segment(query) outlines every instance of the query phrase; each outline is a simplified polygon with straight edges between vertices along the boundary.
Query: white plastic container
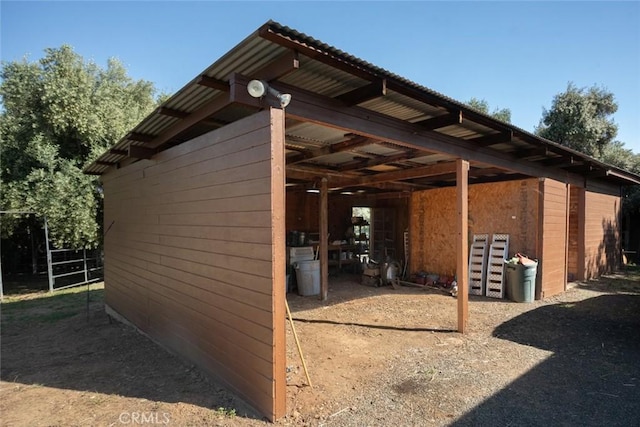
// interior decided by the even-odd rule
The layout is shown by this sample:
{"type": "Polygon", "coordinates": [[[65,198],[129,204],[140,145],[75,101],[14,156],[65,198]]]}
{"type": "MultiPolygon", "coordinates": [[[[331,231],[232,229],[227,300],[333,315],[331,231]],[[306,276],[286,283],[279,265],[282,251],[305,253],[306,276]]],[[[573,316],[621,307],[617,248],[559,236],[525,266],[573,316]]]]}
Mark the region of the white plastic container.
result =
{"type": "Polygon", "coordinates": [[[303,261],[310,261],[314,259],[314,252],[313,247],[290,247],[289,250],[289,261],[291,265],[293,265],[298,262],[303,261]]]}
{"type": "Polygon", "coordinates": [[[319,295],[320,291],[320,264],[319,260],[311,261],[300,261],[295,264],[298,292],[302,296],[306,296],[319,295]]]}

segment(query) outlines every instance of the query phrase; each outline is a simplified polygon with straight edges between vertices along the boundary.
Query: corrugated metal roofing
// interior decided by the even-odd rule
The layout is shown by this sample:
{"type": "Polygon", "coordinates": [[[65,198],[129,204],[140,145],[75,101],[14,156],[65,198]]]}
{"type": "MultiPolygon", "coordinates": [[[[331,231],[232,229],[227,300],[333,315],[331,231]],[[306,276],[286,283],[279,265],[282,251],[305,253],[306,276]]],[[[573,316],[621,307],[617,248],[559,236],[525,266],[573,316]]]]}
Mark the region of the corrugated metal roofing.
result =
{"type": "MultiPolygon", "coordinates": [[[[514,133],[510,142],[494,144],[491,149],[506,153],[529,148],[546,147],[555,152],[548,157],[572,156],[603,170],[613,170],[618,180],[640,181],[640,177],[598,161],[583,154],[538,137],[515,126],[498,121],[444,95],[406,79],[280,24],[270,21],[248,37],[202,72],[165,102],[162,107],[187,115],[227,95],[219,88],[198,84],[202,75],[226,83],[232,73],[251,76],[294,50],[300,51],[299,68],[279,78],[279,82],[323,96],[334,98],[366,85],[374,77],[388,81],[386,95],[360,103],[359,107],[411,123],[459,111],[463,112],[463,122],[436,129],[438,133],[467,140],[507,131],[514,133]]],[[[308,124],[288,128],[286,133],[297,140],[293,143],[301,150],[344,141],[345,137],[339,130],[308,124]]],[[[181,121],[182,119],[162,114],[158,108],[131,131],[154,138],[181,121]]],[[[220,110],[211,117],[215,123],[209,129],[234,121],[253,113],[252,108],[236,105],[232,105],[220,110]]],[[[85,169],[85,173],[104,174],[110,167],[104,163],[116,164],[128,157],[108,150],[85,169]]],[[[348,161],[358,152],[385,156],[398,150],[378,144],[373,147],[361,147],[343,155],[330,157],[332,162],[336,159],[348,161]]],[[[421,164],[454,159],[448,155],[421,156],[407,161],[421,164]]],[[[129,145],[139,143],[125,136],[113,148],[126,151],[129,145]]],[[[201,128],[193,127],[193,131],[184,130],[183,137],[174,140],[179,142],[201,128]]],[[[316,164],[322,164],[327,158],[316,159],[316,164]]]]}

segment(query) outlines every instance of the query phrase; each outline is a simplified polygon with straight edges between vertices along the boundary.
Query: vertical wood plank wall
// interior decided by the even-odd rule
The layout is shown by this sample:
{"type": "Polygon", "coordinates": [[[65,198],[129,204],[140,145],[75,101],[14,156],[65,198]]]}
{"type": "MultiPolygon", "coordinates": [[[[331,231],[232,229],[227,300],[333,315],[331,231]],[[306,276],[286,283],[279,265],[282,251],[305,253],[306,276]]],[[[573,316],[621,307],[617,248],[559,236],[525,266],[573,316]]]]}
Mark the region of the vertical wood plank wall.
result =
{"type": "Polygon", "coordinates": [[[563,183],[549,179],[544,179],[541,183],[541,188],[543,200],[541,216],[542,232],[540,263],[537,271],[538,276],[537,280],[541,290],[541,297],[544,298],[565,291],[567,272],[567,214],[567,185],[563,183]]]}
{"type": "Polygon", "coordinates": [[[261,412],[272,420],[284,415],[286,403],[284,285],[285,277],[284,208],[284,120],[282,110],[261,112],[162,152],[150,160],[143,160],[103,176],[105,203],[105,297],[108,307],[123,316],[160,343],[224,382],[261,412]]]}
{"type": "MultiPolygon", "coordinates": [[[[538,179],[528,179],[498,183],[469,185],[469,235],[471,239],[474,234],[499,234],[506,233],[510,235],[510,254],[521,252],[535,258],[539,256],[536,250],[538,211],[538,179]]],[[[411,199],[410,224],[410,272],[414,273],[420,270],[442,274],[454,274],[456,269],[455,237],[456,229],[455,225],[456,201],[455,188],[443,188],[412,193],[411,199]]]]}
{"type": "Polygon", "coordinates": [[[570,186],[569,220],[568,239],[568,257],[567,261],[568,279],[571,281],[579,279],[579,268],[578,270],[579,258],[579,199],[580,193],[583,189],[574,186],[570,186]]]}
{"type": "Polygon", "coordinates": [[[619,221],[621,198],[616,193],[617,188],[588,184],[585,196],[585,278],[590,279],[605,273],[613,271],[620,265],[620,226],[619,221]]]}

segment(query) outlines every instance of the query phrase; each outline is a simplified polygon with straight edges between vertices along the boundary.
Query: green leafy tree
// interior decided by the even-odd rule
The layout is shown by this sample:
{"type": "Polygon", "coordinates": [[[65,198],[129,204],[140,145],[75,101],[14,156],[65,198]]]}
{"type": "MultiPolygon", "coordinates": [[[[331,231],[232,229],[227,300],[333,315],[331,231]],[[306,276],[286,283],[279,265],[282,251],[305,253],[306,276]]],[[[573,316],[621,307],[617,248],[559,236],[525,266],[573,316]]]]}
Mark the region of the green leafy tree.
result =
{"type": "Polygon", "coordinates": [[[466,104],[471,107],[483,113],[491,116],[506,123],[511,123],[511,113],[510,109],[506,108],[500,109],[496,108],[490,113],[490,108],[488,102],[483,99],[479,99],[472,97],[466,104]]]}
{"type": "MultiPolygon", "coordinates": [[[[617,128],[612,116],[618,109],[614,94],[601,87],[595,86],[588,88],[577,88],[573,83],[569,83],[565,92],[560,93],[554,97],[551,108],[543,111],[543,116],[536,130],[537,134],[541,136],[587,154],[603,162],[640,175],[640,155],[625,147],[623,142],[616,140],[617,128]]],[[[640,186],[631,186],[624,189],[623,211],[627,213],[640,213],[640,186]]]]}
{"type": "MultiPolygon", "coordinates": [[[[30,210],[47,217],[51,238],[57,246],[88,247],[97,245],[100,240],[100,215],[102,200],[98,178],[82,174],[82,168],[112,145],[156,106],[154,85],[147,81],[130,79],[120,61],[110,59],[105,70],[92,62],[87,62],[68,45],[46,49],[44,57],[35,63],[26,60],[2,63],[0,90],[2,109],[0,113],[1,157],[1,184],[0,205],[2,210],[30,210]]],[[[11,235],[16,228],[23,226],[24,218],[10,216],[2,219],[2,236],[11,235]]]]}
{"type": "Polygon", "coordinates": [[[556,95],[549,110],[544,109],[542,118],[536,131],[538,135],[594,157],[601,157],[609,145],[613,143],[617,134],[617,127],[612,117],[618,108],[614,95],[602,87],[594,86],[590,88],[578,88],[573,83],[569,83],[565,92],[556,95]]]}

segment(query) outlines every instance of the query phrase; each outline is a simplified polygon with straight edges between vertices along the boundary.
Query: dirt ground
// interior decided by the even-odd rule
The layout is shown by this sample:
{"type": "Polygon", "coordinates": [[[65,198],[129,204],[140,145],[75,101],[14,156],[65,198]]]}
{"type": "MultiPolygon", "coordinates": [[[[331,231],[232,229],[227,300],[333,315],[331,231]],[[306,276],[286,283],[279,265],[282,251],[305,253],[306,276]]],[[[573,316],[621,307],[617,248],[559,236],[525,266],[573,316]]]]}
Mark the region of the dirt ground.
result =
{"type": "MultiPolygon", "coordinates": [[[[313,385],[308,388],[290,329],[287,336],[288,413],[277,425],[337,426],[512,425],[640,425],[640,268],[580,285],[559,296],[527,304],[477,297],[470,297],[470,331],[467,335],[456,334],[456,299],[439,290],[375,288],[360,285],[355,276],[343,275],[333,279],[328,301],[288,294],[289,301],[313,385]]],[[[86,288],[49,296],[38,293],[7,298],[2,305],[1,342],[0,423],[7,426],[96,425],[256,426],[268,424],[232,394],[130,328],[116,322],[110,323],[104,312],[101,285],[91,287],[88,305],[86,288]]]]}

